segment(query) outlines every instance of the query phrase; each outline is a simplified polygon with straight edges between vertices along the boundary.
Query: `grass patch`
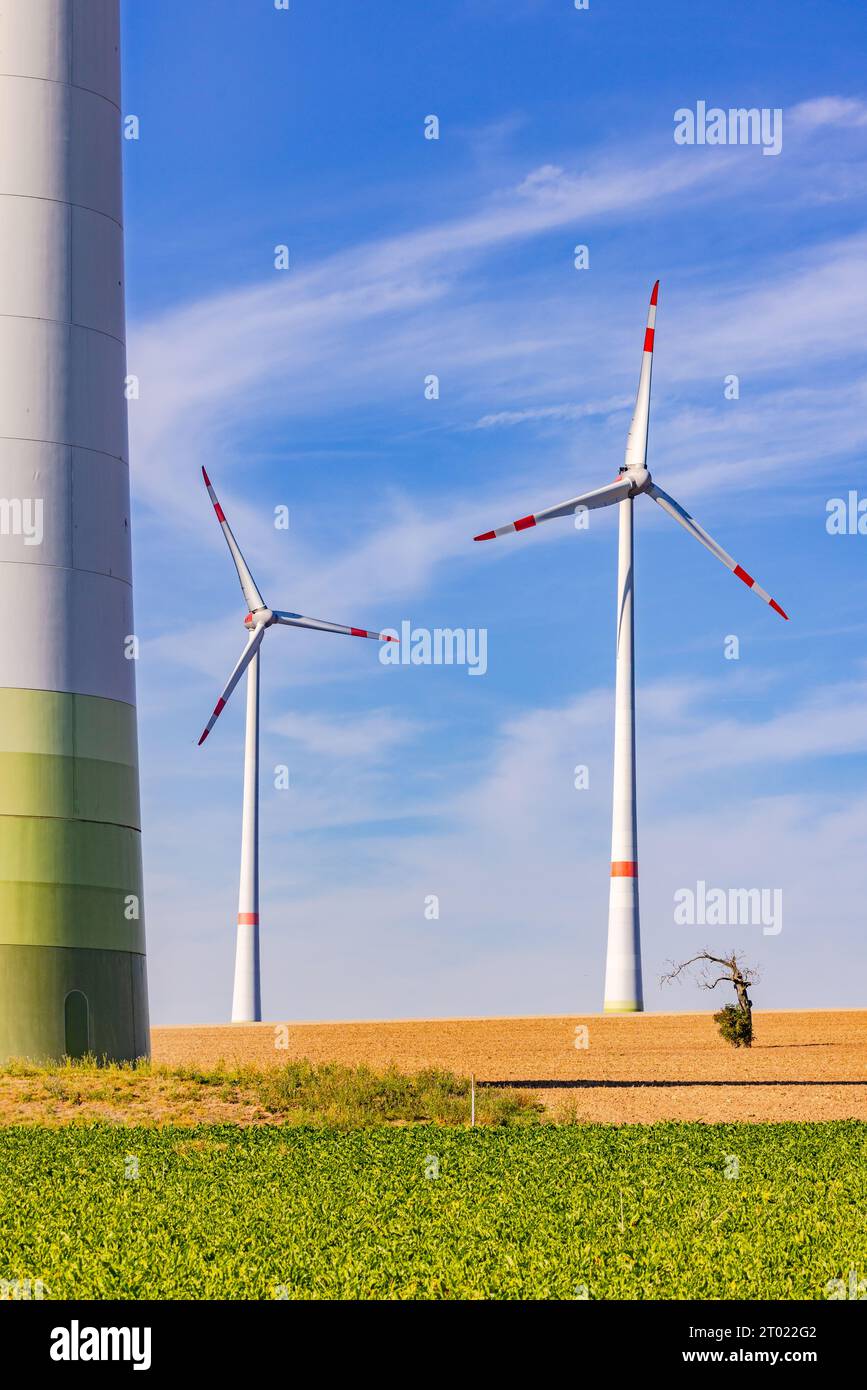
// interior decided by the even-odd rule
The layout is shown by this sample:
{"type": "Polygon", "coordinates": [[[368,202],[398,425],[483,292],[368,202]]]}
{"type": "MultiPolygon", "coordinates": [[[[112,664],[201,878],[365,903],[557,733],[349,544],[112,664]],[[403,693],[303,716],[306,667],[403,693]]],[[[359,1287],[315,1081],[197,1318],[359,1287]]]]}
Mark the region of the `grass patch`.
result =
{"type": "MultiPolygon", "coordinates": [[[[237,1119],[247,1123],[280,1123],[347,1130],[372,1125],[469,1124],[471,1111],[470,1080],[439,1068],[408,1074],[391,1067],[379,1071],[364,1065],[352,1067],[334,1063],[319,1065],[297,1059],[268,1069],[220,1064],[210,1069],[155,1066],[147,1062],[130,1065],[98,1063],[95,1059],[49,1067],[16,1064],[0,1069],[0,1122],[120,1122],[133,1113],[137,1122],[164,1123],[237,1119]]],[[[505,1088],[484,1088],[476,1093],[476,1125],[484,1126],[539,1124],[544,1107],[527,1092],[505,1088]]]]}
{"type": "MultiPolygon", "coordinates": [[[[257,1083],[260,1100],[264,1107],[295,1123],[336,1128],[350,1128],[373,1124],[415,1123],[466,1124],[470,1116],[470,1081],[443,1070],[429,1069],[412,1074],[403,1073],[394,1067],[378,1072],[365,1065],[350,1067],[335,1063],[315,1066],[303,1060],[262,1075],[257,1083]]],[[[537,1122],[542,1106],[521,1091],[483,1089],[476,1094],[476,1124],[493,1125],[537,1122]]]]}

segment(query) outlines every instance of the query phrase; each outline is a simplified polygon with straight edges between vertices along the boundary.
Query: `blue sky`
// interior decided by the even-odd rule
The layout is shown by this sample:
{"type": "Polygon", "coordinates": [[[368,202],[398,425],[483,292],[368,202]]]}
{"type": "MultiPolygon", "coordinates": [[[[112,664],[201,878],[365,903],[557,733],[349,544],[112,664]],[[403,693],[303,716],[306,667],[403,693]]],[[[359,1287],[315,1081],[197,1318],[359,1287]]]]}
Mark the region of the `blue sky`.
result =
{"type": "Polygon", "coordinates": [[[262,662],[262,931],[264,1016],[304,1019],[590,1012],[601,1006],[608,894],[616,514],[596,513],[586,534],[563,521],[479,547],[472,535],[611,479],[622,461],[652,281],[661,278],[648,463],[654,475],[792,614],[785,625],[645,498],[636,504],[639,846],[647,1007],[708,1007],[691,985],[657,988],[666,961],[704,947],[738,945],[761,967],[760,1006],[863,1005],[867,732],[864,537],[827,534],[827,499],[863,491],[867,418],[867,90],[862,73],[867,17],[856,5],[604,3],[577,12],[569,0],[457,0],[432,6],[293,0],[287,13],[265,0],[124,0],[124,111],[140,117],[141,139],[125,143],[129,365],[141,384],[130,410],[142,774],[152,1015],[156,1023],[221,1020],[229,1015],[240,823],[243,691],[200,750],[195,741],[244,642],[241,593],[200,478],[205,463],[265,598],[273,605],[361,626],[486,629],[489,668],[383,666],[375,645],[284,629],[268,634],[262,662]],[[675,926],[674,893],[697,884],[783,890],[783,931],[675,926]],[[675,145],[674,112],[697,103],[783,109],[783,149],[675,145]],[[274,788],[274,767],[290,767],[289,791],[274,788]],[[290,270],[273,268],[278,244],[289,246],[290,270]],[[589,767],[590,788],[574,789],[575,765],[589,767]],[[423,138],[429,114],[440,118],[440,139],[423,138]],[[577,244],[589,247],[589,269],[573,267],[577,244]],[[288,532],[272,524],[279,505],[289,506],[288,532]],[[440,378],[439,399],[424,396],[428,374],[440,378]],[[739,399],[723,395],[728,375],[739,377],[739,399]]]}

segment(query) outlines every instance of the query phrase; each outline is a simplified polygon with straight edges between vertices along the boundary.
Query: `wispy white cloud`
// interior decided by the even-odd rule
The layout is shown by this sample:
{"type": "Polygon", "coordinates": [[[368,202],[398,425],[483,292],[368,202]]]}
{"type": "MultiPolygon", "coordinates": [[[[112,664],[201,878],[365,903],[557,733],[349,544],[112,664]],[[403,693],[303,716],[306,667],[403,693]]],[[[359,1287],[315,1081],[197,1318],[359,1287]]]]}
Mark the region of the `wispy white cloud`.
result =
{"type": "Polygon", "coordinates": [[[797,104],[786,113],[787,119],[792,121],[796,126],[811,131],[828,125],[855,128],[867,127],[867,103],[858,98],[844,97],[831,95],[812,99],[797,104]]]}
{"type": "MultiPolygon", "coordinates": [[[[131,333],[131,363],[141,382],[141,396],[130,416],[137,493],[147,502],[162,506],[181,458],[188,468],[208,455],[229,425],[258,408],[274,413],[309,412],[335,391],[334,369],[340,370],[355,399],[370,392],[372,382],[400,379],[395,367],[407,353],[407,319],[448,299],[466,268],[466,258],[582,220],[610,217],[715,184],[719,170],[695,160],[671,158],[654,164],[573,175],[545,167],[492,198],[472,214],[343,253],[245,290],[220,293],[136,326],[131,333]],[[351,330],[359,342],[358,355],[346,355],[344,335],[351,330]],[[291,383],[291,393],[274,391],[275,380],[291,383]],[[357,336],[377,324],[388,326],[361,339],[357,336]]],[[[499,331],[490,349],[505,341],[499,331]]],[[[174,512],[181,505],[174,489],[174,512]]]]}
{"type": "Polygon", "coordinates": [[[360,763],[381,763],[392,759],[397,749],[415,739],[426,726],[422,721],[400,715],[389,709],[358,711],[354,716],[329,719],[321,716],[300,712],[270,720],[268,726],[270,731],[302,746],[307,752],[320,758],[342,761],[351,758],[355,767],[360,763]]]}
{"type": "Polygon", "coordinates": [[[486,429],[535,422],[551,421],[564,422],[575,421],[629,408],[633,403],[632,397],[620,396],[599,402],[579,403],[566,403],[548,406],[530,407],[519,410],[502,411],[490,413],[479,418],[473,426],[477,429],[486,429]]]}
{"type": "Polygon", "coordinates": [[[727,371],[778,371],[856,356],[863,358],[863,325],[867,299],[867,235],[861,232],[773,257],[773,263],[758,277],[752,265],[701,290],[677,311],[676,332],[685,349],[666,358],[667,373],[686,382],[715,371],[720,377],[727,371]]]}

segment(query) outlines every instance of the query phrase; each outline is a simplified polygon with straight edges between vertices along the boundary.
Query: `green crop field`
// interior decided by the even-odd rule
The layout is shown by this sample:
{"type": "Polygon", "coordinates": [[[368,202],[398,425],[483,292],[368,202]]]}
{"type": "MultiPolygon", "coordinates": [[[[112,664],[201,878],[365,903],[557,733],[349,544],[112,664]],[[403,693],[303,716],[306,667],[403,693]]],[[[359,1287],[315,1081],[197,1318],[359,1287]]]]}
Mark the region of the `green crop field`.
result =
{"type": "Polygon", "coordinates": [[[867,1271],[867,1126],[855,1121],[828,1124],[599,1126],[546,1125],[475,1129],[428,1125],[341,1130],[292,1126],[127,1128],[107,1125],[25,1126],[0,1129],[0,1276],[7,1291],[18,1281],[42,1281],[47,1298],[554,1298],[826,1298],[828,1281],[867,1271]]]}

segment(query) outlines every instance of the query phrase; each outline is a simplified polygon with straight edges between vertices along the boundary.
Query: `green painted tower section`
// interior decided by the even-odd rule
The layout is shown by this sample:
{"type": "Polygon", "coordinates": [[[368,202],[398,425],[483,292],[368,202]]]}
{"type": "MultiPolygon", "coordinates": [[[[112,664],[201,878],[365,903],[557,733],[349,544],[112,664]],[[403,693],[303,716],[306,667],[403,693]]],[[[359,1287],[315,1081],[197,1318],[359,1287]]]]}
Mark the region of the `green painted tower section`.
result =
{"type": "Polygon", "coordinates": [[[48,1059],[87,1053],[128,1061],[149,1054],[139,807],[126,399],[118,0],[3,0],[0,4],[0,1058],[48,1059]]]}

